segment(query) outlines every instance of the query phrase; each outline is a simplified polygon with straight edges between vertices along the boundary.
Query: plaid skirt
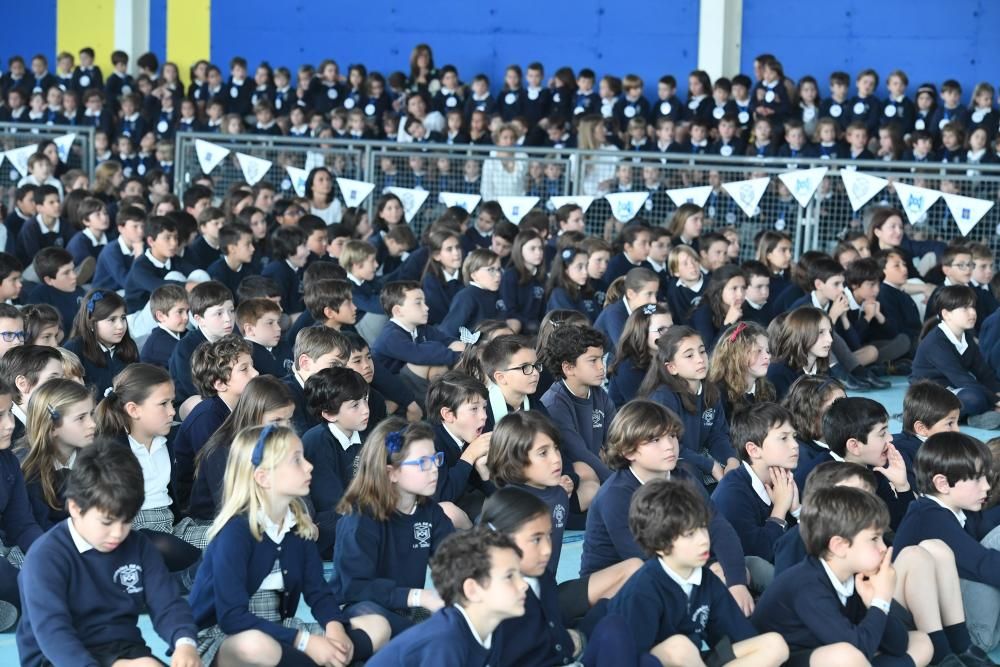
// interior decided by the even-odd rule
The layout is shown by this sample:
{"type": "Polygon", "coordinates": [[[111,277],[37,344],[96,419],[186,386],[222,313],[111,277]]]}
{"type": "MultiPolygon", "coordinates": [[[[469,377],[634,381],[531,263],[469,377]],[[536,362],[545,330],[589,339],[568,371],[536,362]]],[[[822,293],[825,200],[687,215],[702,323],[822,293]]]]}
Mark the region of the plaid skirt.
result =
{"type": "Polygon", "coordinates": [[[212,522],[197,521],[189,517],[185,517],[175,525],[173,511],[168,507],[142,509],[133,521],[132,528],[136,530],[144,529],[156,532],[171,534],[202,550],[207,547],[207,533],[212,522]]]}
{"type": "Polygon", "coordinates": [[[0,556],[9,562],[13,566],[19,570],[22,568],[25,557],[19,546],[7,547],[0,542],[0,556]]]}
{"type": "MultiPolygon", "coordinates": [[[[282,590],[259,590],[250,597],[248,609],[250,613],[264,620],[298,630],[303,630],[313,635],[323,636],[326,630],[317,623],[304,621],[296,617],[282,618],[280,614],[280,599],[282,590]]],[[[198,650],[204,665],[211,666],[222,644],[227,637],[222,631],[219,625],[214,625],[199,631],[197,636],[198,650]]],[[[280,572],[280,562],[276,559],[271,573],[280,572]]]]}

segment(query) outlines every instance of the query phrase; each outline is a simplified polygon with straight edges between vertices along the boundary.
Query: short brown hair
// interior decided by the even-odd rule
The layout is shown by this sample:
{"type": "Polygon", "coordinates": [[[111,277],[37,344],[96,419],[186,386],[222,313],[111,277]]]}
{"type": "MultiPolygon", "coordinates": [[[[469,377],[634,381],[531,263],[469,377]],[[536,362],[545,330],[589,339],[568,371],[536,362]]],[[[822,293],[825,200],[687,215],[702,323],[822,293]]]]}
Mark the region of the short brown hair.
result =
{"type": "Polygon", "coordinates": [[[616,414],[610,425],[606,444],[600,455],[609,468],[619,470],[629,467],[630,463],[627,457],[635,453],[639,446],[650,441],[667,435],[679,438],[683,435],[683,423],[676,413],[658,403],[642,399],[635,399],[625,404],[616,414]]]}
{"type": "Polygon", "coordinates": [[[73,264],[73,258],[71,254],[63,248],[55,247],[49,247],[41,249],[35,256],[34,261],[36,273],[43,282],[45,278],[54,279],[61,268],[68,264],[73,264]]]}
{"type": "Polygon", "coordinates": [[[196,285],[191,291],[189,297],[189,302],[192,316],[204,316],[205,311],[210,308],[234,301],[233,294],[223,283],[216,281],[208,281],[196,285]]]}
{"type": "Polygon", "coordinates": [[[250,355],[252,351],[251,344],[234,334],[229,334],[212,343],[203,343],[196,348],[191,359],[191,373],[192,379],[201,396],[217,396],[217,391],[214,386],[216,382],[226,383],[230,380],[233,368],[237,361],[240,354],[250,355]]]}
{"type": "Polygon", "coordinates": [[[304,355],[314,360],[326,354],[331,353],[346,360],[349,356],[350,344],[343,334],[329,327],[323,326],[313,326],[302,329],[297,335],[294,347],[294,369],[299,371],[299,358],[304,355]]]}
{"type": "Polygon", "coordinates": [[[321,279],[304,286],[303,298],[305,305],[310,314],[316,322],[322,322],[326,320],[325,309],[329,308],[334,311],[339,310],[344,302],[352,300],[352,292],[350,283],[346,280],[334,279],[321,279]]]}
{"type": "Polygon", "coordinates": [[[245,328],[246,324],[256,325],[259,319],[270,313],[282,314],[282,310],[278,304],[267,298],[254,298],[243,301],[236,310],[236,320],[241,329],[245,328]]]}
{"type": "Polygon", "coordinates": [[[407,292],[415,290],[422,290],[421,284],[415,281],[395,281],[384,285],[380,297],[380,302],[387,316],[392,317],[392,311],[395,306],[401,306],[405,301],[407,292]]]}
{"type": "Polygon", "coordinates": [[[510,536],[482,527],[478,527],[468,531],[454,533],[442,542],[430,561],[431,576],[436,590],[444,603],[448,605],[465,602],[464,587],[465,580],[472,579],[484,587],[489,580],[492,563],[491,553],[499,549],[508,549],[514,551],[520,559],[522,553],[510,536]]]}
{"type": "Polygon", "coordinates": [[[339,259],[341,264],[349,273],[353,267],[376,255],[376,251],[373,246],[366,242],[357,240],[351,240],[345,244],[339,259]]]}
{"type": "Polygon", "coordinates": [[[560,445],[559,431],[548,417],[536,411],[527,410],[509,413],[497,423],[492,435],[486,464],[498,486],[524,483],[526,480],[524,471],[529,463],[529,455],[536,434],[547,435],[558,449],[560,445]]]}
{"type": "Polygon", "coordinates": [[[710,520],[710,511],[704,496],[688,482],[677,480],[657,479],[646,483],[632,496],[628,516],[628,526],[639,545],[651,556],[660,553],[670,554],[674,542],[685,533],[694,529],[707,528],[710,520]]]}
{"type": "Polygon", "coordinates": [[[803,496],[803,504],[810,502],[813,494],[821,489],[830,488],[837,486],[848,480],[856,477],[862,480],[871,493],[875,493],[877,486],[877,480],[875,474],[864,465],[850,462],[826,461],[814,467],[807,477],[804,485],[803,496]]]}
{"type": "Polygon", "coordinates": [[[851,487],[835,486],[831,488],[820,489],[811,495],[811,502],[803,505],[799,521],[800,531],[807,553],[819,559],[827,554],[830,540],[836,536],[842,537],[850,543],[863,531],[868,529],[885,530],[889,525],[889,513],[884,502],[873,494],[851,487]]]}
{"type": "Polygon", "coordinates": [[[151,293],[149,301],[150,310],[155,315],[158,311],[165,314],[173,307],[178,304],[188,305],[188,300],[187,293],[183,286],[176,284],[166,284],[157,288],[151,293]]]}

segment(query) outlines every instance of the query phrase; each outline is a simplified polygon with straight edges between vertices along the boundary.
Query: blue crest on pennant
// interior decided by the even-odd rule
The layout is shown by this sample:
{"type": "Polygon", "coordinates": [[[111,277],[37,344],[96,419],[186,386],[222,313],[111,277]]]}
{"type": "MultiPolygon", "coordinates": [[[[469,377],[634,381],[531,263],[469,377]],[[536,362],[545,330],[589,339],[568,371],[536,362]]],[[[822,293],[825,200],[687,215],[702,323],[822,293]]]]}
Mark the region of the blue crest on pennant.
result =
{"type": "Polygon", "coordinates": [[[807,179],[796,179],[795,190],[797,192],[805,192],[809,190],[810,184],[810,180],[806,178],[807,179]]]}
{"type": "Polygon", "coordinates": [[[694,198],[692,197],[688,197],[685,201],[685,203],[690,204],[694,203],[694,198]]]}
{"type": "Polygon", "coordinates": [[[206,151],[204,155],[206,161],[211,161],[213,156],[213,155],[210,151],[206,151]]]}
{"type": "Polygon", "coordinates": [[[349,198],[353,200],[353,199],[357,198],[357,191],[352,189],[350,192],[349,198]]]}
{"type": "Polygon", "coordinates": [[[968,208],[963,208],[961,211],[961,217],[964,221],[965,220],[971,219],[971,210],[968,208]]]}
{"type": "Polygon", "coordinates": [[[632,215],[633,211],[632,202],[623,201],[618,203],[617,210],[618,214],[623,215],[632,215]]]}
{"type": "Polygon", "coordinates": [[[911,194],[908,198],[907,204],[907,208],[918,211],[923,208],[924,197],[911,194]]]}
{"type": "Polygon", "coordinates": [[[753,201],[754,197],[754,192],[753,187],[748,184],[744,184],[746,185],[741,186],[739,192],[739,201],[745,205],[749,205],[753,201]]]}
{"type": "Polygon", "coordinates": [[[514,205],[511,212],[513,217],[519,215],[519,211],[520,207],[518,205],[514,205]]]}

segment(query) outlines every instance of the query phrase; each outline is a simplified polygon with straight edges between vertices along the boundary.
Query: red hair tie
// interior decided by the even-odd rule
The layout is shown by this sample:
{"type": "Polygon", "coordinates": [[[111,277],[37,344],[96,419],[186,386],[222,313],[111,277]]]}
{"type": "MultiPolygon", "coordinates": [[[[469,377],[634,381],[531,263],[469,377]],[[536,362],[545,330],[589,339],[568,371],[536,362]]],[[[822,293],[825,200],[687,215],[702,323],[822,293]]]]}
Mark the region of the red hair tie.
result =
{"type": "Polygon", "coordinates": [[[729,342],[733,343],[737,340],[738,336],[747,328],[747,324],[741,321],[737,325],[734,331],[729,337],[729,342]]]}

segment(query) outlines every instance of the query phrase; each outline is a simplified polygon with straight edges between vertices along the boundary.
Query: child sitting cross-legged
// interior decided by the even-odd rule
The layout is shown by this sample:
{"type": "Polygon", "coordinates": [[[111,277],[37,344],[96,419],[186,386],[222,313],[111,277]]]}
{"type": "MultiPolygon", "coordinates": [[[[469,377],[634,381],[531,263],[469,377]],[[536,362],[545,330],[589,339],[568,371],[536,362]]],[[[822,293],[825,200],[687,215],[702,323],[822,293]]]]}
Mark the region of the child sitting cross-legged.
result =
{"type": "Polygon", "coordinates": [[[701,493],[688,482],[658,479],[647,483],[634,495],[629,512],[629,527],[641,547],[653,556],[625,584],[609,603],[609,613],[622,615],[632,632],[639,650],[649,652],[664,665],[753,665],[778,667],[788,658],[788,649],[781,637],[772,632],[759,636],[722,582],[707,566],[710,553],[709,508],[701,493]],[[702,652],[704,644],[711,650],[702,652]]]}

